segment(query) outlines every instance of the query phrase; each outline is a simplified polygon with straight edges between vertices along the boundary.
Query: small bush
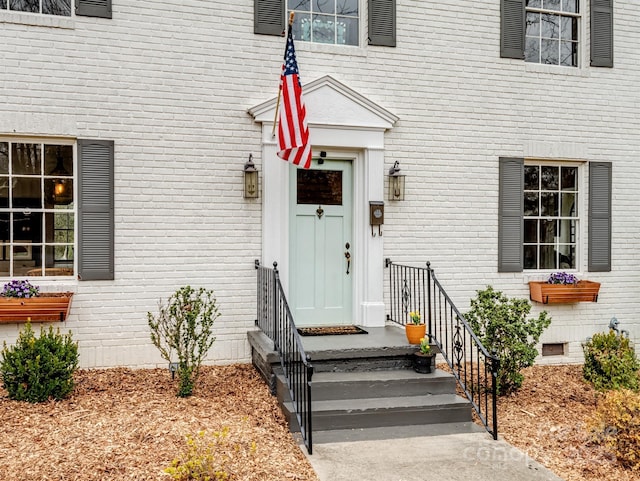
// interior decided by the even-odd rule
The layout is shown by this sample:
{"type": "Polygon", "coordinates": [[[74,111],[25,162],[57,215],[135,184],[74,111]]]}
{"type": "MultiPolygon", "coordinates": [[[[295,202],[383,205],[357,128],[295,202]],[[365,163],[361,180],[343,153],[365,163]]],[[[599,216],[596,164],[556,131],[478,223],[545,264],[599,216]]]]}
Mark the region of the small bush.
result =
{"type": "Polygon", "coordinates": [[[15,345],[8,348],[5,341],[0,362],[0,369],[3,385],[11,399],[22,401],[37,402],[43,402],[51,398],[58,400],[62,399],[69,395],[73,389],[74,385],[73,375],[78,366],[78,350],[77,343],[73,342],[71,333],[62,336],[58,329],[54,330],[51,326],[48,330],[41,329],[40,337],[36,337],[28,322],[20,333],[15,345]]]}
{"type": "Polygon", "coordinates": [[[636,471],[640,470],[640,394],[626,389],[609,391],[600,397],[596,412],[590,420],[589,425],[594,436],[595,443],[603,444],[617,459],[618,463],[626,468],[636,471]]]}
{"type": "Polygon", "coordinates": [[[148,321],[151,331],[151,339],[153,343],[159,350],[163,359],[171,363],[174,350],[178,360],[177,372],[179,379],[178,397],[187,397],[192,394],[201,363],[215,340],[212,329],[214,322],[219,316],[216,300],[212,291],[202,288],[194,289],[188,285],[177,290],[168,300],[166,306],[160,301],[158,317],[148,312],[148,321]]]}
{"type": "Polygon", "coordinates": [[[465,316],[473,330],[490,353],[495,352],[501,362],[497,377],[497,388],[499,394],[505,394],[521,387],[524,378],[521,373],[522,369],[533,364],[538,354],[536,347],[543,330],[549,326],[551,319],[544,310],[537,318],[527,319],[532,307],[528,299],[510,298],[488,286],[485,290],[477,291],[477,297],[471,300],[471,309],[465,316]]]}
{"type": "Polygon", "coordinates": [[[230,442],[228,438],[229,434],[229,429],[225,427],[220,431],[216,431],[209,435],[201,430],[196,436],[190,435],[186,437],[187,449],[181,456],[173,460],[170,466],[163,471],[176,481],[224,481],[230,479],[230,469],[229,464],[232,459],[238,462],[238,458],[254,454],[256,447],[255,441],[248,445],[230,442]]]}
{"type": "Polygon", "coordinates": [[[629,339],[611,330],[607,333],[596,333],[583,347],[585,362],[583,368],[583,375],[585,380],[593,385],[596,390],[601,391],[616,389],[627,389],[636,391],[640,388],[638,373],[640,364],[629,339]]]}

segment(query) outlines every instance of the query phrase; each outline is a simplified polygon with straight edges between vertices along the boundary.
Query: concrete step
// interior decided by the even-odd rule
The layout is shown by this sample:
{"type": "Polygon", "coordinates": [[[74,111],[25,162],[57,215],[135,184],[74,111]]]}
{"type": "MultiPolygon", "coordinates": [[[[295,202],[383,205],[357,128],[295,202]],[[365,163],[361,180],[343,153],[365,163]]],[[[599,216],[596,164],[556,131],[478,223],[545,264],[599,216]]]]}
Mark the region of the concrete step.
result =
{"type": "MultiPolygon", "coordinates": [[[[312,401],[312,418],[314,431],[374,428],[385,427],[467,422],[471,421],[471,410],[469,402],[454,394],[437,394],[429,395],[397,397],[312,401]]],[[[282,404],[283,412],[290,422],[290,427],[292,431],[298,430],[291,403],[282,404]]],[[[418,430],[415,435],[420,435],[418,430]]]]}

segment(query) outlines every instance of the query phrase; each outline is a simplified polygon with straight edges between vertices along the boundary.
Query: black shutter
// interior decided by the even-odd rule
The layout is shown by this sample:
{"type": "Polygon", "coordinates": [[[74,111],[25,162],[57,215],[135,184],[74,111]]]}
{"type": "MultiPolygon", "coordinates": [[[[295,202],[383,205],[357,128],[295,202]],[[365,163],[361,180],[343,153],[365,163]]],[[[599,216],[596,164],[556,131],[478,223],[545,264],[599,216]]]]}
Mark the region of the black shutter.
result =
{"type": "Polygon", "coordinates": [[[396,15],[395,0],[369,0],[368,5],[368,45],[396,47],[396,15]]]}
{"type": "Polygon", "coordinates": [[[284,0],[254,0],[254,33],[259,34],[282,36],[285,31],[285,9],[284,0]]]}
{"type": "Polygon", "coordinates": [[[613,67],[613,0],[591,0],[591,23],[590,21],[591,29],[590,33],[591,41],[591,66],[598,67],[613,67]]]}
{"type": "Polygon", "coordinates": [[[78,191],[79,195],[78,210],[78,228],[79,234],[78,245],[79,257],[78,255],[79,280],[114,280],[114,201],[113,188],[114,180],[113,176],[114,164],[114,142],[101,140],[82,140],[78,139],[78,191]]]}
{"type": "Polygon", "coordinates": [[[523,268],[523,250],[524,174],[524,158],[499,158],[499,227],[498,238],[498,272],[521,272],[523,268]]]}
{"type": "Polygon", "coordinates": [[[525,41],[525,0],[501,0],[501,26],[500,57],[507,58],[524,59],[525,41]]]}
{"type": "Polygon", "coordinates": [[[112,19],[112,0],[76,0],[76,16],[82,16],[106,18],[112,19]]]}
{"type": "Polygon", "coordinates": [[[594,272],[611,272],[611,216],[612,164],[607,162],[591,162],[589,166],[589,188],[588,243],[588,270],[594,272]]]}

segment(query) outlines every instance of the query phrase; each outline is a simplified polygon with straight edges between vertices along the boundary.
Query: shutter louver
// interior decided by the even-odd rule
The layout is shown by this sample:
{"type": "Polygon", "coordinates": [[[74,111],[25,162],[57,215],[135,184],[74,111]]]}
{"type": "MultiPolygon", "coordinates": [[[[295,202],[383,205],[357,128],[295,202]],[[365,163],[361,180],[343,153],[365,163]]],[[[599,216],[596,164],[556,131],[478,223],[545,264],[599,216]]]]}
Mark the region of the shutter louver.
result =
{"type": "Polygon", "coordinates": [[[114,208],[113,185],[114,147],[113,141],[93,140],[82,140],[78,139],[78,152],[79,200],[78,205],[79,227],[79,237],[78,242],[79,258],[78,263],[80,280],[114,280],[114,208]]]}
{"type": "Polygon", "coordinates": [[[523,193],[524,187],[524,158],[499,158],[499,221],[498,244],[498,272],[521,272],[523,268],[523,221],[524,199],[523,193]]]}
{"type": "Polygon", "coordinates": [[[83,16],[105,18],[112,19],[112,0],[76,0],[76,16],[83,16]]]}
{"type": "Polygon", "coordinates": [[[381,46],[396,47],[396,15],[395,0],[369,0],[368,7],[368,45],[381,46]]]}
{"type": "Polygon", "coordinates": [[[500,56],[504,58],[524,59],[525,39],[525,0],[501,0],[501,33],[500,56]]]}
{"type": "Polygon", "coordinates": [[[591,66],[598,67],[613,67],[613,0],[591,0],[591,29],[590,33],[591,37],[591,66]]]}
{"type": "Polygon", "coordinates": [[[611,163],[603,162],[592,162],[589,166],[589,193],[588,240],[589,244],[588,251],[588,270],[594,272],[611,272],[611,200],[612,170],[611,163]]]}
{"type": "Polygon", "coordinates": [[[254,33],[258,34],[282,36],[285,32],[285,11],[284,0],[254,0],[254,33]]]}

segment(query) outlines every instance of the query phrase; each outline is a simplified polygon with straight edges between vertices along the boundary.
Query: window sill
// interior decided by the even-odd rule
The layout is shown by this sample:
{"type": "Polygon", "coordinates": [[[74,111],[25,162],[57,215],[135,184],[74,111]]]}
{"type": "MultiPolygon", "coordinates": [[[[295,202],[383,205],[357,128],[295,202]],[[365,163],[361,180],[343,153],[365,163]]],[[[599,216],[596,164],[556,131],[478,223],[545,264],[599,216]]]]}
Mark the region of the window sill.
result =
{"type": "Polygon", "coordinates": [[[583,67],[570,67],[540,64],[536,63],[524,62],[525,66],[525,71],[531,73],[538,73],[555,75],[579,77],[590,77],[590,69],[583,67]]]}
{"type": "Polygon", "coordinates": [[[0,23],[20,24],[25,25],[48,27],[54,28],[71,29],[75,29],[75,20],[73,17],[51,16],[52,15],[35,14],[16,12],[4,11],[0,13],[0,23]]]}
{"type": "Polygon", "coordinates": [[[295,45],[296,52],[324,53],[334,55],[343,55],[355,57],[365,57],[367,53],[366,49],[361,46],[359,46],[315,43],[311,42],[297,41],[295,45]]]}

